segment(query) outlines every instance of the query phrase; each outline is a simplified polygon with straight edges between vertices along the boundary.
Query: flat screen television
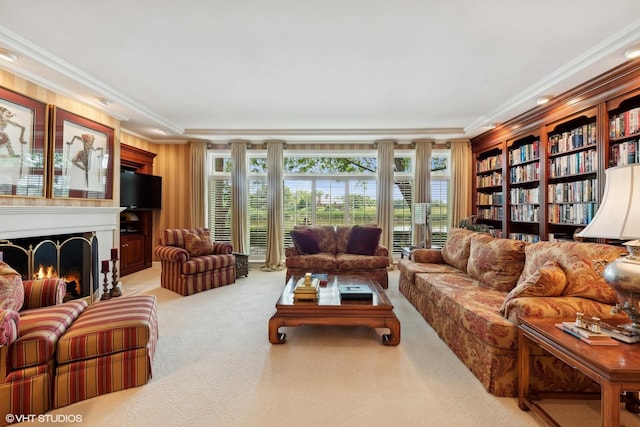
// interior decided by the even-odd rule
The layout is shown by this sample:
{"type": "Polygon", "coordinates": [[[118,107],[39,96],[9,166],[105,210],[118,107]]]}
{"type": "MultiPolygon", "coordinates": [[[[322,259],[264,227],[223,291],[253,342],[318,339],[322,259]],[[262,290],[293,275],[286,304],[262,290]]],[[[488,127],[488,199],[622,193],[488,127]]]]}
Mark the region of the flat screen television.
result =
{"type": "Polygon", "coordinates": [[[161,209],[162,195],[162,177],[158,176],[122,171],[120,178],[120,206],[130,209],[149,210],[161,209]]]}

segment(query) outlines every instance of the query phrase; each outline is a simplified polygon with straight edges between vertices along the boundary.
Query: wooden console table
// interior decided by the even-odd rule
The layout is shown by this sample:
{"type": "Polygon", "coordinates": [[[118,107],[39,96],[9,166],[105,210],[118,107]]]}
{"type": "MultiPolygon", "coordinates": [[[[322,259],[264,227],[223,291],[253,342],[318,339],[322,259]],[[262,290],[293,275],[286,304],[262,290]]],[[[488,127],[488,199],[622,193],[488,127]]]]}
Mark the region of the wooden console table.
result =
{"type": "MultiPolygon", "coordinates": [[[[601,385],[601,426],[620,426],[620,402],[623,391],[640,391],[640,344],[629,344],[621,343],[616,346],[591,346],[556,328],[555,324],[564,321],[572,321],[576,319],[530,318],[521,318],[518,336],[518,405],[523,410],[532,410],[550,425],[559,426],[551,416],[534,401],[543,398],[544,393],[533,394],[529,389],[529,375],[531,346],[536,345],[547,351],[554,356],[588,376],[601,385]]],[[[624,399],[630,399],[632,404],[638,403],[629,392],[624,399]]],[[[558,393],[553,393],[554,398],[559,398],[558,393]]],[[[576,393],[566,396],[576,398],[576,393]]]]}

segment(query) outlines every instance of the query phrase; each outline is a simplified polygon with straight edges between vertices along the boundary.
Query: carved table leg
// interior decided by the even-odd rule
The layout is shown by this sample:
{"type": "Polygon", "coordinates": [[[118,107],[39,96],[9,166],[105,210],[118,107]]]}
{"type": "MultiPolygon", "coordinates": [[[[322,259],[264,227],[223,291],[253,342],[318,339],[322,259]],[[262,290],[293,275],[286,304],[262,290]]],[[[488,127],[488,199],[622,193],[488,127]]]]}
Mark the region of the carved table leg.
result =
{"type": "Polygon", "coordinates": [[[279,333],[279,327],[283,326],[284,322],[279,318],[275,315],[270,318],[269,323],[269,340],[271,344],[281,344],[285,343],[286,339],[286,333],[279,333]]]}
{"type": "Polygon", "coordinates": [[[390,330],[390,334],[384,334],[382,337],[382,341],[384,345],[392,346],[396,346],[400,343],[401,335],[401,329],[399,320],[396,318],[390,318],[385,322],[385,326],[390,330]]]}

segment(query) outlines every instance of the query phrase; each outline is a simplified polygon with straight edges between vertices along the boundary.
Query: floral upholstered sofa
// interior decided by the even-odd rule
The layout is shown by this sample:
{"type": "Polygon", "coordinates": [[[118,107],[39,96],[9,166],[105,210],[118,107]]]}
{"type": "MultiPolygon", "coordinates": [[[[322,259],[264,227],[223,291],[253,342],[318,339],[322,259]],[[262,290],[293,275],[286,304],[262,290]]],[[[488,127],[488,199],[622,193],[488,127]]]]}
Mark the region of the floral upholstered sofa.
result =
{"type": "Polygon", "coordinates": [[[13,268],[0,260],[0,420],[9,423],[20,415],[31,416],[99,395],[145,384],[151,376],[151,365],[158,337],[156,304],[156,296],[142,295],[115,298],[89,305],[83,298],[63,302],[67,286],[63,279],[23,280],[13,268]]]}
{"type": "MultiPolygon", "coordinates": [[[[605,264],[627,252],[623,248],[604,244],[569,242],[549,242],[527,243],[515,240],[495,238],[490,235],[462,229],[452,229],[442,249],[419,249],[412,252],[411,259],[399,260],[399,289],[458,357],[481,382],[487,391],[498,396],[515,396],[517,392],[517,337],[518,319],[522,316],[574,318],[577,311],[604,319],[620,316],[609,313],[616,302],[616,295],[599,274],[605,264]]],[[[553,391],[598,391],[598,386],[589,379],[551,356],[540,351],[532,355],[531,386],[538,390],[553,391]]]]}
{"type": "Polygon", "coordinates": [[[163,229],[159,243],[154,249],[155,256],[161,260],[161,286],[184,296],[189,295],[234,283],[236,279],[236,261],[232,245],[225,242],[216,242],[211,240],[209,229],[205,228],[196,228],[192,229],[163,229]]]}
{"type": "Polygon", "coordinates": [[[342,275],[360,275],[368,277],[374,280],[384,288],[388,288],[388,273],[387,269],[390,263],[389,252],[387,248],[379,244],[381,230],[376,227],[365,227],[357,226],[314,226],[296,227],[291,234],[294,245],[287,248],[285,252],[286,258],[286,282],[292,277],[302,277],[306,272],[342,275]]]}

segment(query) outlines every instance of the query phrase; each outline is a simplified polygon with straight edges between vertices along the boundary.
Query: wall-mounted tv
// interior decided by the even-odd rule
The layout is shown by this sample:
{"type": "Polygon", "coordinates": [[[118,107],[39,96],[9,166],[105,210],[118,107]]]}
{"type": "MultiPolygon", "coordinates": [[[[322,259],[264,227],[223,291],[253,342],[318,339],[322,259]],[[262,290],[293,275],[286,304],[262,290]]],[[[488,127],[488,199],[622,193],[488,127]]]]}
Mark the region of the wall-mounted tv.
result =
{"type": "Polygon", "coordinates": [[[147,210],[161,209],[162,195],[162,177],[158,176],[144,174],[140,174],[122,170],[120,178],[120,206],[130,209],[147,210]]]}

